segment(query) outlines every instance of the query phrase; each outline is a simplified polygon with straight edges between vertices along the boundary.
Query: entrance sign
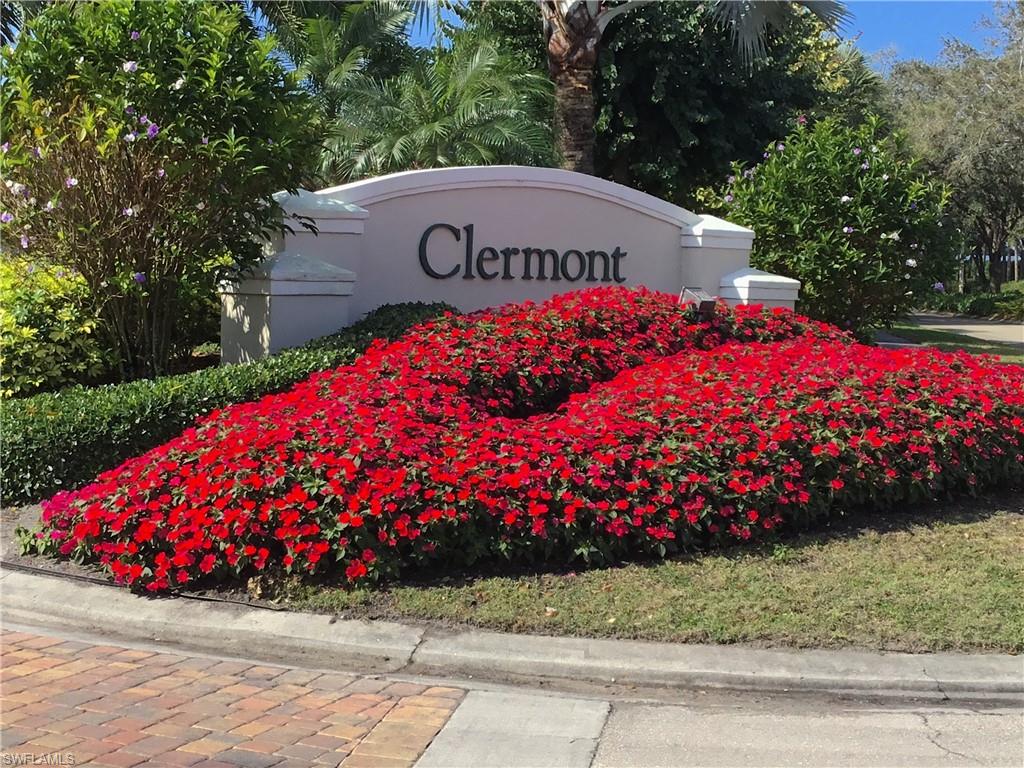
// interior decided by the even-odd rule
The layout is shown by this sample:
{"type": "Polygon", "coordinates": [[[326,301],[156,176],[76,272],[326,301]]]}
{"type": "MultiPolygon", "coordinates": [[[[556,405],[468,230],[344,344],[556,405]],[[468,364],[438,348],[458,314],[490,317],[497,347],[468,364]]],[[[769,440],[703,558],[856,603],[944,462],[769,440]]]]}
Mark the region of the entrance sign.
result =
{"type": "MultiPolygon", "coordinates": [[[[277,198],[288,214],[314,221],[316,234],[292,222],[293,232],[271,242],[267,260],[246,280],[222,288],[222,359],[231,362],[252,359],[336,330],[384,304],[411,301],[445,301],[464,311],[526,300],[543,300],[555,294],[600,285],[644,286],[678,295],[684,287],[698,288],[731,301],[757,302],[758,280],[751,281],[748,259],[754,232],[711,216],[701,216],[631,188],[583,174],[555,169],[488,165],[405,172],[277,198]],[[737,291],[730,280],[745,269],[743,289],[737,291]]],[[[798,282],[777,277],[767,303],[792,307],[798,282]]]]}
{"type": "Polygon", "coordinates": [[[526,246],[522,248],[508,246],[500,249],[486,245],[478,251],[474,250],[474,224],[468,224],[459,229],[449,223],[436,223],[426,229],[420,239],[418,253],[420,266],[428,276],[438,279],[447,279],[461,273],[463,279],[471,280],[478,277],[482,279],[565,280],[575,282],[585,278],[589,282],[624,282],[625,278],[620,275],[620,261],[628,254],[617,246],[612,253],[596,250],[583,251],[570,249],[561,254],[555,249],[526,246]],[[449,232],[457,243],[465,232],[465,255],[464,266],[457,265],[441,273],[430,263],[427,247],[432,234],[438,229],[449,232]],[[491,272],[487,263],[500,261],[502,267],[491,272]],[[522,268],[513,268],[513,260],[517,255],[522,268]]]}

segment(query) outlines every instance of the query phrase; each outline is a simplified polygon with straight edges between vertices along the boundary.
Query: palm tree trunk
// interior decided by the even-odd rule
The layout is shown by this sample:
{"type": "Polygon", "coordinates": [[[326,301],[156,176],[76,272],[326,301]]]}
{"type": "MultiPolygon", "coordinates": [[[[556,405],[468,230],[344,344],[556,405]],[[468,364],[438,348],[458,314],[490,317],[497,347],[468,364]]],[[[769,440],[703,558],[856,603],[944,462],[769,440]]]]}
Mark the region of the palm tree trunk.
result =
{"type": "Polygon", "coordinates": [[[555,140],[565,169],[594,175],[595,118],[595,101],[593,92],[601,33],[596,19],[589,14],[586,3],[578,3],[569,16],[561,16],[554,3],[541,5],[548,26],[547,53],[549,72],[555,86],[555,140]]]}
{"type": "Polygon", "coordinates": [[[594,175],[595,120],[595,107],[593,87],[595,73],[593,67],[563,67],[553,74],[555,89],[555,136],[564,169],[594,175]]]}

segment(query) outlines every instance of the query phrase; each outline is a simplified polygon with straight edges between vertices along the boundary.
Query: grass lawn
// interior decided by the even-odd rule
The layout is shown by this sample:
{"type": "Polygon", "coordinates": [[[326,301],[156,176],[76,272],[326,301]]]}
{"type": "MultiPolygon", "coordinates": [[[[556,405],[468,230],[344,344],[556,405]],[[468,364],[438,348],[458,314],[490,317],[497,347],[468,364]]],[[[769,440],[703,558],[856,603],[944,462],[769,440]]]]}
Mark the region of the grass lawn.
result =
{"type": "Polygon", "coordinates": [[[876,518],[858,517],[816,534],[795,534],[768,545],[686,557],[671,561],[575,572],[520,573],[513,576],[478,575],[441,577],[430,581],[351,591],[325,586],[291,585],[277,594],[293,608],[357,616],[415,618],[523,632],[699,642],[750,642],[767,645],[847,646],[915,651],[951,649],[1024,652],[1024,493],[995,498],[932,506],[928,509],[876,518]]]}
{"type": "Polygon", "coordinates": [[[891,330],[893,334],[914,342],[925,344],[949,351],[963,350],[972,354],[983,354],[998,355],[1003,362],[1024,364],[1024,355],[1015,346],[994,341],[988,341],[952,332],[924,328],[913,323],[904,321],[895,323],[891,330]]]}

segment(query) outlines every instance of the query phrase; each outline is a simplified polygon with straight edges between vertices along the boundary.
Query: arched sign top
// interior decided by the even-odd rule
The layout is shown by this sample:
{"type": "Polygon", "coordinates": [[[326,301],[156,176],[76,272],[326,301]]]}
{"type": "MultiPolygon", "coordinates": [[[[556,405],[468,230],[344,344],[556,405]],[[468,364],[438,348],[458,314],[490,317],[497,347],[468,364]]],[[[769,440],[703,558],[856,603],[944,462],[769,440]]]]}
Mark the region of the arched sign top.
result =
{"type": "Polygon", "coordinates": [[[637,190],[589,175],[558,169],[521,166],[470,166],[401,172],[354,182],[317,191],[316,196],[329,197],[333,200],[362,207],[392,199],[441,191],[489,188],[533,188],[573,193],[610,202],[660,220],[688,229],[700,223],[702,217],[687,210],[637,190]]]}

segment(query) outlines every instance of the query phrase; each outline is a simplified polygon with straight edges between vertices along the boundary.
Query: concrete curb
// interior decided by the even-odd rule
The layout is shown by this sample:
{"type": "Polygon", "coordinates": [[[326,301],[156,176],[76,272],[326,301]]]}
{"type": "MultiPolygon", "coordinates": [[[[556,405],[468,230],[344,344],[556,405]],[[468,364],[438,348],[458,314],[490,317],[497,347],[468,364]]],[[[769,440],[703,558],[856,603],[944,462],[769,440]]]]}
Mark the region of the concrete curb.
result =
{"type": "Polygon", "coordinates": [[[71,629],[134,640],[156,641],[182,648],[294,664],[368,671],[470,676],[494,681],[551,679],[631,685],[831,693],[871,697],[967,700],[996,698],[1024,702],[1024,656],[985,654],[925,654],[883,653],[849,650],[795,650],[520,635],[471,630],[449,632],[389,622],[332,619],[323,615],[269,610],[186,599],[141,597],[121,589],[7,570],[0,572],[0,618],[4,622],[71,629]]]}
{"type": "Polygon", "coordinates": [[[407,666],[412,652],[422,640],[424,630],[390,622],[333,621],[330,616],[267,610],[187,599],[142,597],[123,589],[16,571],[4,571],[0,584],[0,621],[75,630],[90,633],[101,633],[130,640],[154,641],[200,651],[260,658],[299,665],[315,662],[317,666],[350,665],[372,672],[394,672],[407,666]]]}

